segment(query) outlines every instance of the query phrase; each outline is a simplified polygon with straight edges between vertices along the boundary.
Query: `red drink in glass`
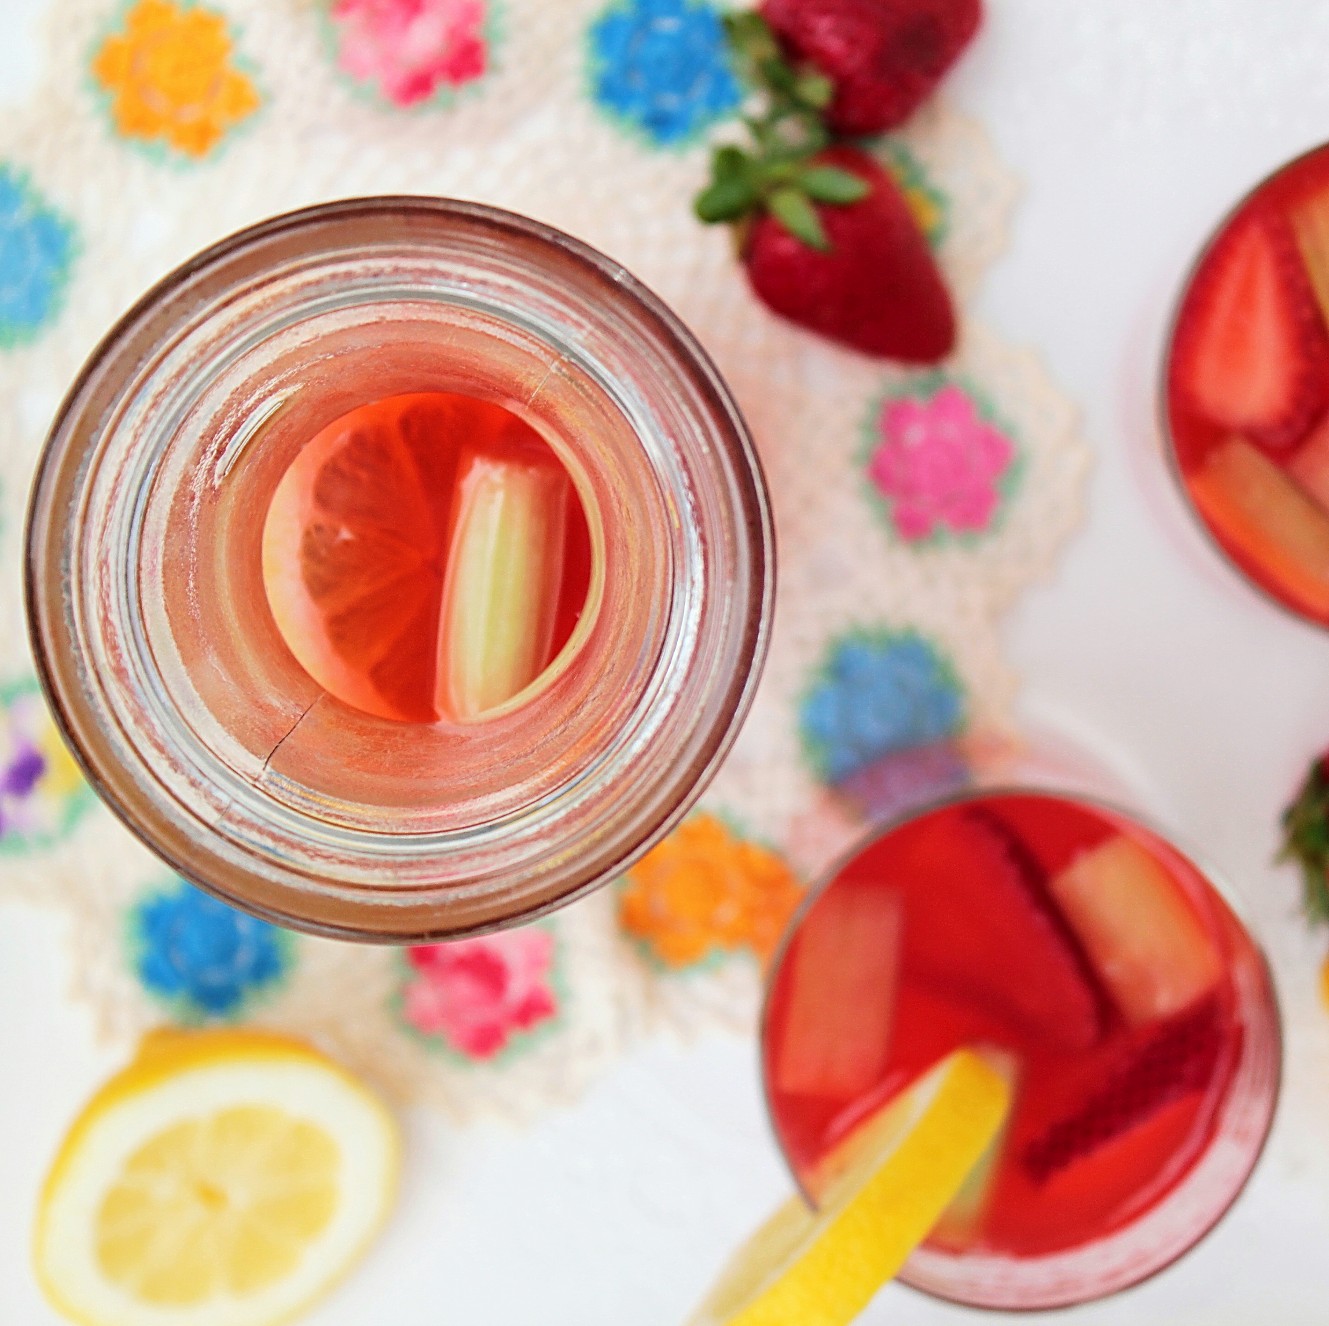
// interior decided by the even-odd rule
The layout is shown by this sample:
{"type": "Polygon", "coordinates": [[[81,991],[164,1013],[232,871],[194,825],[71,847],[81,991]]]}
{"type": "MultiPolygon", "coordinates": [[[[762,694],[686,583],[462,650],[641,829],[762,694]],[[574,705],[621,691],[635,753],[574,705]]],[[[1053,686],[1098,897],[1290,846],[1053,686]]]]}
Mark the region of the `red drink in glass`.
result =
{"type": "Polygon", "coordinates": [[[1186,495],[1208,533],[1237,568],[1280,605],[1320,625],[1329,625],[1329,147],[1320,147],[1289,163],[1254,189],[1223,221],[1187,280],[1170,339],[1165,382],[1166,423],[1175,467],[1186,495]]]}
{"type": "Polygon", "coordinates": [[[1015,1103],[1003,1135],[906,1270],[904,1279],[957,1301],[990,1307],[1046,1307],[1095,1297],[1145,1277],[1190,1247],[1226,1210],[1255,1162],[1272,1115],[1277,1075],[1277,1020],[1264,961],[1241,923],[1197,867],[1152,831],[1099,803],[1039,793],[999,792],[967,795],[905,820],[870,841],[842,863],[796,925],[772,975],[763,1034],[763,1069],[775,1130],[795,1174],[814,1200],[821,1167],[874,1111],[956,1047],[981,1048],[1015,1084],[1015,1103]]]}

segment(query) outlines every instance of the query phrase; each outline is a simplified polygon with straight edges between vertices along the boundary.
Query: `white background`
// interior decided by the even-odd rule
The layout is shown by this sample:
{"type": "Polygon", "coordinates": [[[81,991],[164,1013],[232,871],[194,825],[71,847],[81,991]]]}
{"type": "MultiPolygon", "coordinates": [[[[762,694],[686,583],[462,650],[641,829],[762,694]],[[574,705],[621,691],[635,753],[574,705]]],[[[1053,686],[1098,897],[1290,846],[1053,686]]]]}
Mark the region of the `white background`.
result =
{"type": "MultiPolygon", "coordinates": [[[[1329,739],[1329,639],[1268,607],[1227,571],[1188,525],[1158,463],[1153,401],[1163,330],[1181,274],[1216,217],[1274,164],[1329,136],[1329,5],[1323,0],[989,0],[987,27],[949,86],[951,96],[983,121],[1026,184],[1009,250],[990,277],[977,311],[1009,340],[1035,345],[1081,408],[1097,458],[1086,521],[1051,583],[1032,592],[1011,619],[1007,640],[1030,713],[1080,731],[1131,772],[1145,805],[1234,879],[1273,955],[1290,1024],[1287,1092],[1274,1139],[1256,1179],[1225,1224],[1176,1268],[1127,1296],[1047,1322],[1307,1325],[1329,1321],[1329,1012],[1316,1007],[1313,976],[1327,941],[1308,938],[1296,917],[1296,878],[1271,866],[1278,810],[1308,757],[1329,739]]],[[[359,1272],[307,1322],[312,1326],[671,1326],[680,1322],[730,1248],[787,1190],[760,1106],[753,1046],[715,1036],[687,1050],[664,1042],[641,1047],[580,1105],[521,1133],[495,1127],[458,1132],[424,1113],[407,1118],[409,1166],[400,1203],[385,1236],[359,1272]]],[[[60,920],[35,908],[0,906],[0,1326],[42,1326],[59,1320],[41,1300],[28,1268],[29,1223],[41,1176],[80,1101],[125,1058],[126,1047],[94,1044],[89,1014],[66,999],[70,975],[60,920]]],[[[38,74],[35,25],[43,0],[1,0],[0,109],[29,92],[38,74]]],[[[966,1315],[892,1286],[864,1314],[864,1324],[956,1322],[966,1315]]]]}

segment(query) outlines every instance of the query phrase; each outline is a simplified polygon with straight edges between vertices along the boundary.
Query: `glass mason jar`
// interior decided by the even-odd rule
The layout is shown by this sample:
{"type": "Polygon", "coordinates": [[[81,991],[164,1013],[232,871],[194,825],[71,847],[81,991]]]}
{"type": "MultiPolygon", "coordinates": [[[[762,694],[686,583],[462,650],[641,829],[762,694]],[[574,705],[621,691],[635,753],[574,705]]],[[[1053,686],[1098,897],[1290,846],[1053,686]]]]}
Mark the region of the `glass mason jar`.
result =
{"type": "MultiPolygon", "coordinates": [[[[1067,805],[1154,849],[1187,879],[1190,899],[1206,917],[1225,968],[1232,1032],[1221,1052],[1228,1076],[1206,1125],[1210,1129],[1179,1177],[1160,1166],[1114,1218],[1084,1217],[1084,1234],[1053,1250],[1021,1253],[985,1244],[982,1237],[929,1241],[915,1251],[898,1276],[903,1284],[967,1307],[1014,1311],[1071,1307],[1146,1281],[1194,1247],[1232,1206],[1258,1162],[1274,1118],[1283,1066],[1281,1021],[1269,968],[1231,889],[1216,872],[1134,811],[1122,779],[1073,745],[1046,735],[1030,740],[992,733],[896,752],[857,772],[826,796],[815,832],[818,884],[812,888],[770,968],[761,1031],[763,1084],[773,1131],[795,1181],[813,1203],[823,1157],[841,1134],[809,1110],[806,1082],[795,1084],[781,1047],[796,994],[797,947],[819,926],[824,934],[812,951],[836,954],[836,979],[853,985],[855,1024],[874,1026],[868,976],[844,974],[853,963],[844,944],[827,941],[837,890],[852,900],[842,911],[861,931],[873,929],[864,912],[865,887],[890,889],[880,857],[855,875],[854,862],[865,852],[891,840],[932,820],[933,843],[947,811],[987,814],[1005,797],[1024,797],[1026,815],[1067,805]]],[[[883,1050],[884,1078],[849,1101],[828,1103],[823,1113],[850,1121],[849,1131],[869,1114],[894,1069],[883,1050]]],[[[876,928],[907,947],[911,911],[907,892],[895,918],[876,928]]],[[[1081,1071],[1068,1100],[1077,1105],[1110,1085],[1081,1071]]],[[[802,1031],[834,1007],[826,990],[805,1000],[802,1031]]],[[[1026,1202],[1037,1189],[1024,1182],[1017,1191],[998,1177],[991,1201],[1026,1202]]],[[[926,983],[917,970],[900,975],[896,957],[881,954],[881,980],[926,983]]],[[[995,1041],[979,1045],[1018,1057],[1024,1047],[995,1041]]],[[[1021,972],[1021,955],[1011,953],[1004,964],[1008,975],[1021,972]]],[[[1028,845],[1014,848],[1022,872],[1030,859],[1028,845]]],[[[926,943],[947,948],[947,932],[934,932],[926,943]]],[[[933,1008],[936,989],[929,987],[919,1008],[933,1008]]],[[[1058,1062],[1040,1059],[1041,1072],[1056,1071],[1058,1062]]],[[[951,916],[949,924],[963,929],[967,914],[951,916]]],[[[1152,1061],[1149,1071],[1167,1074],[1167,1065],[1152,1061]]],[[[1130,1125],[1108,1141],[1130,1138],[1130,1125]]],[[[1019,1110],[1020,1069],[1013,1074],[1019,1110]]],[[[1124,1165],[1145,1163],[1127,1154],[1124,1165]]],[[[1184,1023],[1186,1010],[1170,1016],[1184,1023]]]]}
{"type": "Polygon", "coordinates": [[[184,877],[251,911],[285,924],[344,938],[402,943],[461,936],[539,915],[609,880],[678,822],[723,759],[751,699],[767,648],[773,597],[773,529],[761,469],[739,411],[710,360],[671,311],[616,263],[550,227],[488,207],[446,200],[390,196],[337,202],[276,218],[227,238],[167,276],[112,329],[85,367],[57,416],[34,483],[27,540],[27,608],[38,669],[57,720],[95,788],[130,829],[184,877]],[[366,402],[418,391],[453,391],[499,403],[537,429],[568,470],[587,518],[598,569],[580,621],[556,668],[515,706],[473,725],[392,722],[354,709],[320,689],[287,649],[265,598],[260,551],[265,511],[293,456],[327,424],[366,402]]]}

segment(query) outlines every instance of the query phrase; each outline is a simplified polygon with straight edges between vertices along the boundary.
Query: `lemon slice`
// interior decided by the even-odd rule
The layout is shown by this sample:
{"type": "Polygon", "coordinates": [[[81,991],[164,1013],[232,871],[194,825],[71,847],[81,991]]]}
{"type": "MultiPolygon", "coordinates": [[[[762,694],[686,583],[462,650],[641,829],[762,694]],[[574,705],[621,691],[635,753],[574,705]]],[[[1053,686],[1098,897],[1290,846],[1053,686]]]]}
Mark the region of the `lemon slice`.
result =
{"type": "Polygon", "coordinates": [[[689,1323],[695,1326],[846,1326],[895,1273],[935,1224],[1003,1124],[1011,1104],[1011,1083],[975,1052],[962,1049],[951,1054],[852,1134],[823,1167],[817,1181],[823,1204],[814,1211],[798,1196],[785,1205],[740,1249],[689,1323]]]}
{"type": "Polygon", "coordinates": [[[137,1060],[94,1095],[66,1137],[41,1194],[33,1249],[39,1281],[56,1308],[88,1326],[264,1326],[287,1319],[321,1294],[355,1262],[387,1215],[400,1162],[396,1125],[381,1103],[344,1071],[299,1041],[251,1031],[157,1032],[144,1039],[137,1060]]]}

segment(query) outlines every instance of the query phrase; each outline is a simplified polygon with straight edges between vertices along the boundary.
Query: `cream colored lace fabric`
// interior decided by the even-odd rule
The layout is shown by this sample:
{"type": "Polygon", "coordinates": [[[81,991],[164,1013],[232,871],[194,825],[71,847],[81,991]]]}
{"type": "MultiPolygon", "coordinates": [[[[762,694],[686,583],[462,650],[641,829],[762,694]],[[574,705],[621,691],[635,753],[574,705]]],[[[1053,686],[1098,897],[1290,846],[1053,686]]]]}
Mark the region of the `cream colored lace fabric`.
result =
{"type": "MultiPolygon", "coordinates": [[[[461,1117],[491,1111],[522,1114],[575,1094],[633,1038],[662,1025],[691,1034],[715,1025],[753,1029],[766,941],[739,942],[703,914],[624,927],[626,896],[638,891],[646,917],[747,880],[757,925],[771,925],[821,858],[811,825],[825,785],[872,751],[1005,716],[1015,681],[999,650],[998,620],[1025,586],[1046,574],[1079,517],[1088,455],[1071,407],[1032,355],[965,317],[960,349],[937,373],[909,373],[837,349],[773,318],[750,294],[722,230],[697,225],[688,205],[706,170],[705,142],[663,145],[606,111],[592,56],[603,0],[505,0],[497,13],[478,0],[436,0],[460,35],[483,19],[483,74],[464,77],[470,48],[447,52],[457,87],[403,109],[372,78],[337,69],[350,30],[312,0],[58,1],[50,26],[46,79],[31,103],[0,121],[0,288],[20,242],[27,303],[0,302],[0,781],[0,896],[35,898],[69,914],[76,988],[109,1036],[128,1037],[162,1018],[245,1018],[313,1036],[401,1098],[423,1097],[461,1117]],[[227,915],[180,885],[91,799],[58,757],[34,692],[21,605],[22,509],[43,436],[64,390],[110,323],[154,281],[203,245],[272,213],[351,194],[419,192],[478,199],[532,215],[579,236],[622,262],[676,308],[721,366],[750,421],[768,473],[779,528],[780,584],[772,657],[745,732],[702,804],[701,831],[655,871],[551,917],[524,939],[423,957],[283,935],[227,915]],[[217,56],[206,69],[153,67],[188,14],[217,20],[189,48],[217,56]]],[[[885,150],[935,236],[939,258],[963,307],[1000,251],[1018,190],[980,127],[939,102],[923,110],[885,150]]],[[[650,21],[647,0],[617,0],[628,20],[650,21]]]]}

